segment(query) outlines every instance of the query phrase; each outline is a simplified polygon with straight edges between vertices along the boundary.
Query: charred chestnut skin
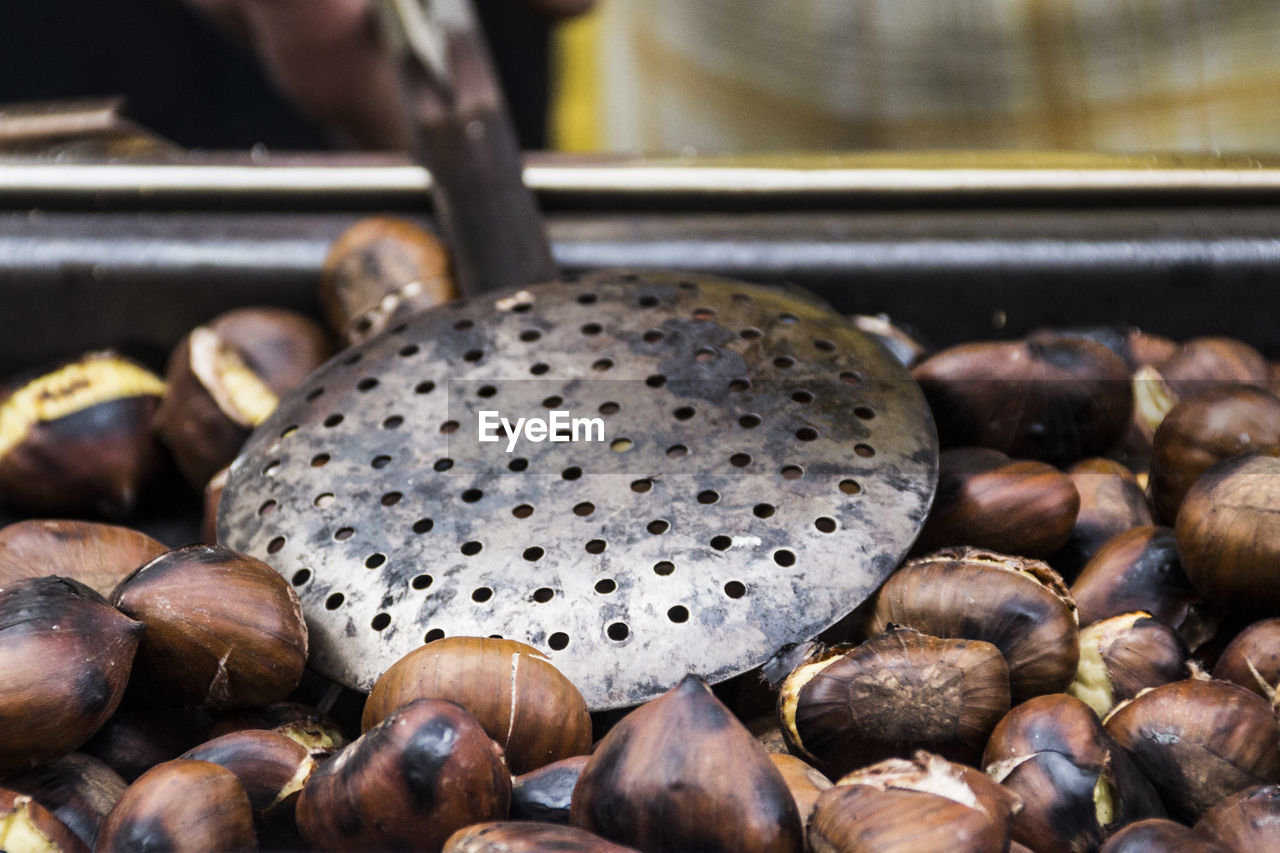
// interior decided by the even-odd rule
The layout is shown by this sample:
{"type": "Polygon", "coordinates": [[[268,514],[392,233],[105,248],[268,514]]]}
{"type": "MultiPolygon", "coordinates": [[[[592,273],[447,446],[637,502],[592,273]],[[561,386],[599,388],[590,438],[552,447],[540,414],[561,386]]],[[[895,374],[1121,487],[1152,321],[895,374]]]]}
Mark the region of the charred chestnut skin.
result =
{"type": "Polygon", "coordinates": [[[1214,635],[1218,617],[1187,577],[1179,559],[1175,532],[1169,527],[1145,526],[1124,532],[1109,540],[1086,565],[1070,589],[1082,625],[1087,625],[1128,612],[1145,611],[1158,621],[1176,631],[1192,650],[1214,635]]]}
{"type": "Polygon", "coordinates": [[[127,788],[102,825],[95,850],[104,853],[144,850],[165,850],[173,853],[256,850],[257,842],[248,796],[234,774],[212,763],[188,760],[173,760],[156,766],[142,775],[127,788]]]}
{"type": "Polygon", "coordinates": [[[971,546],[1030,557],[1043,557],[1062,547],[1069,539],[1078,514],[1081,499],[1070,477],[1044,462],[1010,459],[1001,452],[984,448],[957,448],[941,452],[939,464],[939,480],[933,506],[912,550],[917,555],[948,546],[971,546]]]}
{"type": "Polygon", "coordinates": [[[842,655],[801,666],[785,681],[779,696],[779,713],[789,748],[834,777],[857,767],[894,756],[905,757],[922,748],[959,761],[976,762],[991,730],[1010,707],[1008,668],[997,647],[983,641],[933,638],[908,628],[898,628],[872,638],[842,655]]]}
{"type": "Polygon", "coordinates": [[[572,824],[619,843],[654,852],[685,849],[728,853],[801,852],[804,842],[795,800],[775,766],[748,732],[698,677],[690,675],[669,691],[626,715],[599,742],[575,789],[571,810],[572,824]]]}
{"type": "Polygon", "coordinates": [[[1232,853],[1280,849],[1280,785],[1268,785],[1250,788],[1229,796],[1208,811],[1195,826],[1196,832],[1213,840],[1232,853]]]}
{"type": "Polygon", "coordinates": [[[1150,489],[1153,506],[1164,523],[1171,524],[1176,521],[1178,510],[1187,492],[1204,471],[1216,462],[1256,449],[1280,445],[1280,398],[1261,388],[1239,385],[1229,385],[1207,390],[1176,404],[1156,430],[1150,469],[1150,489]]]}
{"type": "Polygon", "coordinates": [[[1013,708],[994,730],[981,762],[989,776],[1020,796],[1025,808],[1013,818],[1012,838],[1042,853],[1094,849],[1109,829],[1138,819],[1164,815],[1155,791],[1107,734],[1094,712],[1080,700],[1061,694],[1038,696],[1013,708]]]}
{"type": "Polygon", "coordinates": [[[515,777],[513,781],[511,817],[525,820],[567,824],[570,819],[570,810],[573,791],[589,759],[586,754],[559,760],[515,777]]]}
{"type": "Polygon", "coordinates": [[[934,415],[942,447],[977,446],[995,448],[1014,458],[1039,460],[1060,466],[1088,456],[1098,456],[1118,442],[1129,426],[1133,402],[1129,368],[1121,358],[1103,345],[1077,336],[1040,332],[1021,341],[969,343],[946,349],[922,361],[913,370],[934,415]]]}
{"type": "Polygon", "coordinates": [[[1016,703],[1035,695],[1064,691],[1074,677],[1078,662],[1078,628],[1074,605],[1062,580],[1046,563],[975,549],[946,549],[910,562],[891,575],[875,596],[863,630],[868,636],[884,632],[890,624],[908,626],[935,637],[979,640],[996,645],[1009,664],[1011,700],[1016,703]]]}
{"type": "Polygon", "coordinates": [[[388,669],[373,685],[362,715],[362,728],[368,730],[396,708],[414,699],[427,697],[453,700],[467,709],[503,749],[508,764],[517,775],[558,760],[587,752],[591,742],[591,722],[586,703],[577,688],[537,649],[513,640],[472,637],[452,637],[434,641],[408,653],[388,669]]]}
{"type": "MultiPolygon", "coordinates": [[[[1074,578],[1106,542],[1129,529],[1154,524],[1143,488],[1128,468],[1110,459],[1091,458],[1078,461],[1066,472],[1075,487],[1080,500],[1077,516],[1066,544],[1056,553],[1048,558],[1048,562],[1065,577],[1074,578]]],[[[1082,624],[1088,624],[1082,616],[1082,624]]]]}
{"type": "Polygon", "coordinates": [[[1280,734],[1267,701],[1234,683],[1195,677],[1152,689],[1117,707],[1104,722],[1107,731],[1132,757],[1159,792],[1172,817],[1192,823],[1227,796],[1256,785],[1280,783],[1280,734]]]}
{"type": "Polygon", "coordinates": [[[322,850],[397,849],[439,851],[453,831],[478,822],[506,819],[510,804],[511,778],[498,748],[475,719],[456,703],[437,699],[417,699],[392,713],[311,774],[296,805],[297,827],[308,844],[322,850]]]}
{"type": "Polygon", "coordinates": [[[1162,818],[1153,818],[1131,823],[1112,836],[1098,849],[1098,853],[1234,853],[1180,823],[1162,818]]]}
{"type": "Polygon", "coordinates": [[[91,848],[50,812],[27,794],[0,787],[0,847],[11,853],[22,853],[28,849],[40,851],[51,850],[57,853],[87,853],[91,848]]]}
{"type": "Polygon", "coordinates": [[[92,848],[102,822],[126,789],[127,783],[104,763],[82,753],[71,753],[46,764],[23,770],[9,772],[0,777],[0,787],[29,796],[46,809],[80,839],[86,847],[92,848]]]}
{"type": "Polygon", "coordinates": [[[13,769],[35,765],[69,753],[85,742],[112,715],[123,697],[143,626],[107,605],[97,593],[73,580],[52,576],[17,580],[0,587],[0,769],[13,769]]]}
{"type": "Polygon", "coordinates": [[[193,545],[170,551],[136,570],[118,585],[111,600],[119,610],[147,625],[138,653],[138,669],[143,687],[208,708],[219,709],[264,705],[284,698],[300,681],[307,654],[307,631],[297,594],[272,567],[249,556],[216,546],[193,545]]]}
{"type": "Polygon", "coordinates": [[[27,513],[60,515],[91,514],[114,519],[126,518],[134,509],[140,493],[160,464],[161,452],[151,433],[150,421],[166,388],[160,378],[138,364],[110,352],[91,353],[24,382],[14,382],[15,390],[6,395],[0,388],[0,501],[27,513]]]}
{"type": "Polygon", "coordinates": [[[1280,563],[1280,514],[1275,511],[1280,505],[1280,446],[1231,458],[1210,466],[1186,494],[1175,527],[1180,562],[1193,585],[1212,601],[1244,614],[1280,615],[1280,573],[1274,570],[1280,563]]]}
{"type": "Polygon", "coordinates": [[[556,853],[637,853],[634,848],[616,844],[579,828],[560,824],[525,821],[497,821],[476,824],[459,830],[448,839],[442,853],[556,853]]]}
{"type": "Polygon", "coordinates": [[[180,471],[194,489],[201,490],[215,474],[233,460],[252,428],[269,414],[278,398],[293,388],[330,356],[332,350],[324,330],[308,317],[286,309],[260,306],[235,309],[220,315],[190,332],[173,351],[166,367],[167,389],[152,420],[153,428],[168,447],[180,471]]]}
{"type": "Polygon", "coordinates": [[[349,347],[378,334],[397,320],[457,298],[457,289],[451,275],[448,250],[438,238],[409,221],[388,217],[371,217],[358,221],[339,236],[326,257],[320,285],[320,303],[326,323],[349,347]]]}
{"type": "Polygon", "coordinates": [[[166,545],[139,531],[123,526],[87,521],[55,519],[31,519],[16,522],[0,529],[0,584],[20,578],[53,575],[71,578],[85,584],[104,597],[109,596],[120,581],[135,569],[168,550],[166,545]]]}
{"type": "Polygon", "coordinates": [[[1221,653],[1213,669],[1213,676],[1238,684],[1265,698],[1270,698],[1270,694],[1280,683],[1280,618],[1273,618],[1251,624],[1238,634],[1221,653]]]}

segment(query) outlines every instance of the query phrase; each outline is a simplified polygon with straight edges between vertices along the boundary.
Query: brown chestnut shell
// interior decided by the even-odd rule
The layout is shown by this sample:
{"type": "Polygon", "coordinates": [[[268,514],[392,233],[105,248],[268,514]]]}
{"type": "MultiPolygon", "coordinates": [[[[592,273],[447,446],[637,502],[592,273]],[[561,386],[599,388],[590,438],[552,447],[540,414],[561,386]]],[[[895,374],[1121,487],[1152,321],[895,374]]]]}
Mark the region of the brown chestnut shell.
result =
{"type": "Polygon", "coordinates": [[[52,576],[14,580],[0,587],[0,769],[13,769],[38,764],[67,754],[83,744],[111,716],[124,696],[143,626],[106,604],[96,592],[73,580],[52,576]]]}
{"type": "Polygon", "coordinates": [[[1042,332],[1020,341],[967,343],[934,354],[912,369],[934,414],[942,447],[977,446],[994,448],[1018,459],[1036,459],[1059,465],[1103,453],[1118,442],[1129,426],[1133,402],[1129,368],[1121,358],[1103,345],[1081,337],[1042,332]]]}
{"type": "Polygon", "coordinates": [[[1222,651],[1212,671],[1214,677],[1236,683],[1266,698],[1270,698],[1276,687],[1280,685],[1280,617],[1253,623],[1240,632],[1222,651]]]}
{"type": "MultiPolygon", "coordinates": [[[[1142,485],[1128,468],[1112,460],[1101,458],[1088,458],[1075,463],[1067,472],[1080,498],[1079,510],[1067,542],[1060,551],[1048,558],[1048,562],[1064,576],[1074,578],[1103,545],[1115,536],[1133,528],[1154,524],[1142,485]]],[[[1087,624],[1081,615],[1082,624],[1087,624]]]]}
{"type": "Polygon", "coordinates": [[[127,787],[125,780],[102,762],[84,753],[71,753],[43,765],[7,773],[0,777],[0,786],[29,796],[47,810],[91,849],[94,844],[101,824],[127,787]]]}
{"type": "Polygon", "coordinates": [[[442,853],[637,853],[635,848],[619,845],[579,828],[560,824],[525,821],[494,821],[475,824],[459,830],[448,838],[442,853]]]}
{"type": "Polygon", "coordinates": [[[392,713],[311,774],[296,804],[297,827],[308,844],[323,850],[400,849],[438,851],[452,832],[477,822],[506,819],[510,804],[511,778],[498,747],[470,714],[453,702],[437,699],[417,699],[392,713]]]}
{"type": "Polygon", "coordinates": [[[1070,537],[1080,506],[1080,497],[1070,477],[1046,463],[1028,460],[1013,460],[998,451],[985,448],[956,448],[940,453],[939,479],[933,505],[912,551],[918,555],[948,546],[971,546],[1029,557],[1043,557],[1064,546],[1070,537]]]}
{"type": "Polygon", "coordinates": [[[138,653],[139,686],[209,708],[252,707],[283,699],[300,681],[307,655],[307,630],[297,596],[290,584],[266,563],[218,546],[193,545],[170,551],[138,569],[119,584],[111,599],[117,608],[147,625],[138,653]]]}
{"type": "Polygon", "coordinates": [[[1009,670],[997,647],[983,641],[935,638],[908,628],[897,628],[870,639],[841,656],[798,668],[784,683],[778,699],[783,733],[792,749],[834,777],[892,756],[905,757],[923,748],[957,761],[976,762],[992,729],[1009,708],[1009,670]]]}
{"type": "Polygon", "coordinates": [[[0,787],[0,848],[10,853],[25,853],[30,850],[39,853],[87,853],[91,848],[48,810],[26,794],[0,787]]]}
{"type": "Polygon", "coordinates": [[[1232,853],[1248,853],[1259,851],[1280,849],[1280,785],[1268,785],[1250,788],[1227,797],[1208,811],[1194,827],[1197,832],[1213,840],[1232,853]]]}
{"type": "Polygon", "coordinates": [[[374,683],[362,715],[362,728],[367,730],[396,708],[414,699],[428,697],[453,700],[466,708],[505,751],[507,762],[516,775],[552,762],[588,751],[591,741],[591,721],[584,698],[574,685],[539,650],[514,640],[473,637],[448,637],[420,646],[399,659],[374,683]]]}
{"type": "Polygon", "coordinates": [[[1106,730],[1133,758],[1158,791],[1172,816],[1192,823],[1227,796],[1256,785],[1280,783],[1280,735],[1268,701],[1233,683],[1207,678],[1192,678],[1150,689],[1129,702],[1118,706],[1105,721],[1106,730]]]}
{"type": "Polygon", "coordinates": [[[1118,703],[1133,698],[1142,690],[1188,677],[1188,650],[1176,633],[1142,611],[1108,618],[1082,629],[1080,635],[1081,654],[1077,675],[1067,692],[1087,703],[1102,718],[1118,703]]]}
{"type": "Polygon", "coordinates": [[[1163,818],[1152,818],[1133,823],[1121,829],[1098,848],[1098,853],[1233,853],[1182,824],[1163,818]]]}
{"type": "Polygon", "coordinates": [[[882,633],[890,624],[908,626],[935,637],[980,640],[996,645],[1008,663],[1012,702],[1016,703],[1031,696],[1065,690],[1074,677],[1078,662],[1078,629],[1074,605],[1061,578],[1046,563],[975,549],[947,549],[909,562],[889,577],[875,597],[864,629],[867,634],[882,633]]]}
{"type": "Polygon", "coordinates": [[[95,850],[104,853],[144,850],[163,850],[175,853],[213,853],[257,849],[257,840],[248,796],[234,774],[220,766],[202,761],[174,760],[157,765],[142,775],[127,788],[103,823],[95,850]]]}
{"type": "Polygon", "coordinates": [[[776,767],[748,732],[698,677],[690,675],[669,691],[627,714],[599,742],[575,789],[571,810],[572,824],[647,853],[683,849],[745,853],[800,853],[803,847],[802,828],[794,798],[776,767]]]}
{"type": "Polygon", "coordinates": [[[15,522],[0,529],[0,584],[17,578],[55,575],[71,578],[85,584],[104,597],[110,596],[117,584],[135,569],[168,550],[166,545],[139,531],[127,527],[90,521],[51,519],[31,519],[15,522]]]}

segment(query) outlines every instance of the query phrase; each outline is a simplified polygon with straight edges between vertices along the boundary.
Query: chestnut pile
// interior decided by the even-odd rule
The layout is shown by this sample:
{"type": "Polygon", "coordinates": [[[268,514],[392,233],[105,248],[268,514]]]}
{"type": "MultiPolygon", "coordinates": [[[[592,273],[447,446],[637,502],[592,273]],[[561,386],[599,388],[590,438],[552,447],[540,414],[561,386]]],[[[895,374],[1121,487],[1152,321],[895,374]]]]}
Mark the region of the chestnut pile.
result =
{"type": "MultiPolygon", "coordinates": [[[[763,668],[711,688],[693,674],[635,710],[591,714],[578,690],[538,650],[512,640],[452,636],[418,647],[386,670],[367,696],[339,690],[306,671],[309,635],[295,592],[270,566],[212,543],[173,548],[129,527],[71,517],[127,520],[150,475],[169,464],[195,489],[217,490],[217,474],[278,399],[333,350],[329,336],[309,319],[261,308],[227,314],[191,332],[171,358],[165,379],[116,354],[99,353],[8,384],[0,394],[0,502],[32,517],[0,529],[0,850],[419,850],[479,853],[534,851],[1032,852],[1280,851],[1280,403],[1269,361],[1244,343],[1216,338],[1177,343],[1132,331],[1038,332],[1021,341],[967,344],[931,354],[910,336],[874,317],[858,321],[911,368],[934,412],[943,449],[936,501],[911,554],[870,599],[820,639],[782,650],[763,668]]],[[[349,343],[375,333],[389,318],[450,296],[440,254],[395,227],[363,227],[339,245],[323,300],[335,340],[349,343]]]]}

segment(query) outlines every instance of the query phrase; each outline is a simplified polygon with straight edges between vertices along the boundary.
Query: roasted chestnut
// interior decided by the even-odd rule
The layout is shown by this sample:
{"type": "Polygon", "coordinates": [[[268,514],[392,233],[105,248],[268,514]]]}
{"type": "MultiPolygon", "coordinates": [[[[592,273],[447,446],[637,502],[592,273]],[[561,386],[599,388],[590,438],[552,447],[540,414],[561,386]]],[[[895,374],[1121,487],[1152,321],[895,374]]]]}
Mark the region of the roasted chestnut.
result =
{"type": "Polygon", "coordinates": [[[1063,466],[1083,457],[1100,455],[1120,440],[1129,425],[1133,403],[1129,368],[1121,358],[1103,345],[1078,336],[1040,332],[1021,341],[962,344],[939,352],[921,362],[912,370],[933,411],[942,447],[975,446],[995,448],[1017,459],[1036,459],[1063,466]]]}
{"type": "Polygon", "coordinates": [[[327,325],[350,346],[376,335],[392,324],[393,318],[402,318],[457,298],[457,290],[451,276],[448,250],[439,239],[411,222],[388,217],[370,217],[357,222],[339,236],[326,256],[320,287],[320,302],[327,325]]]}
{"type": "Polygon", "coordinates": [[[9,853],[87,853],[91,848],[50,812],[28,795],[16,791],[0,788],[0,848],[9,853]]]}
{"type": "Polygon", "coordinates": [[[1067,692],[1087,703],[1101,718],[1109,713],[1116,703],[1134,698],[1141,690],[1186,678],[1188,650],[1176,633],[1143,611],[1108,618],[1082,629],[1080,633],[1080,661],[1077,675],[1067,692]]]}
{"type": "Polygon", "coordinates": [[[95,850],[104,853],[146,850],[163,850],[175,853],[209,853],[256,850],[257,843],[249,799],[242,785],[230,771],[208,761],[174,760],[160,764],[143,774],[127,788],[102,825],[95,850]]]}
{"type": "Polygon", "coordinates": [[[175,349],[165,370],[168,388],[154,416],[153,427],[170,450],[177,465],[192,487],[201,491],[216,472],[232,462],[250,431],[276,407],[279,397],[297,385],[332,353],[323,329],[307,317],[284,309],[265,306],[232,310],[191,331],[175,349]]]}
{"type": "Polygon", "coordinates": [[[24,520],[0,528],[0,583],[24,577],[55,575],[72,578],[90,587],[103,596],[109,596],[121,579],[138,567],[168,550],[167,546],[145,534],[126,527],[86,521],[62,520],[24,520]]]}
{"type": "MultiPolygon", "coordinates": [[[[5,774],[0,781],[0,786],[29,796],[47,810],[78,837],[88,849],[93,847],[102,821],[111,810],[126,788],[126,782],[102,762],[82,753],[71,753],[46,764],[5,774]]],[[[14,849],[5,845],[0,831],[0,849],[14,849]]]]}
{"type": "Polygon", "coordinates": [[[266,563],[224,548],[196,544],[170,551],[141,567],[122,581],[113,594],[113,604],[123,612],[147,625],[138,652],[139,687],[214,709],[258,706],[282,699],[299,683],[307,654],[307,630],[296,593],[287,581],[266,563]]]}
{"type": "Polygon", "coordinates": [[[1222,385],[1235,384],[1247,384],[1266,388],[1270,378],[1270,364],[1256,349],[1239,340],[1222,337],[1203,337],[1186,341],[1169,357],[1157,365],[1160,374],[1178,400],[1187,399],[1222,385]]]}
{"type": "Polygon", "coordinates": [[[1166,527],[1148,526],[1133,529],[1118,535],[1104,544],[1089,562],[1071,587],[1081,624],[1087,625],[1128,612],[1145,611],[1158,621],[1175,630],[1191,650],[1197,648],[1215,634],[1219,616],[1189,582],[1179,560],[1174,530],[1166,527]]]}
{"type": "Polygon", "coordinates": [[[1012,460],[999,451],[983,448],[956,448],[940,453],[938,484],[932,508],[912,550],[924,554],[948,546],[971,546],[1030,557],[1043,557],[1062,547],[1069,539],[1078,514],[1081,499],[1070,477],[1046,463],[1027,460],[1012,460]]]}
{"type": "Polygon", "coordinates": [[[810,848],[815,851],[858,851],[862,853],[913,853],[926,850],[945,850],[963,853],[1006,850],[1009,845],[1011,816],[1022,807],[1017,797],[970,768],[964,768],[923,752],[912,761],[891,759],[850,774],[819,796],[808,825],[810,848]]]}
{"type": "Polygon", "coordinates": [[[166,386],[162,380],[144,367],[110,352],[91,353],[16,386],[7,396],[0,393],[0,502],[31,513],[70,514],[93,513],[112,518],[126,517],[133,510],[141,489],[159,465],[160,453],[148,427],[166,386]]]}
{"type": "Polygon", "coordinates": [[[794,798],[776,767],[748,732],[698,677],[690,675],[669,691],[629,713],[610,730],[598,744],[575,789],[571,810],[572,824],[647,853],[672,850],[733,851],[737,853],[799,853],[803,848],[802,829],[794,798]]]}
{"type": "Polygon", "coordinates": [[[295,799],[317,764],[305,747],[285,735],[268,730],[242,730],[214,738],[183,753],[180,758],[214,763],[233,772],[243,785],[255,812],[267,813],[295,799]]]}
{"type": "Polygon", "coordinates": [[[438,699],[418,699],[395,711],[311,774],[296,805],[297,828],[310,846],[326,850],[377,849],[406,849],[438,851],[453,831],[478,822],[505,819],[510,805],[511,779],[500,750],[475,719],[457,704],[438,699]]]}
{"type": "Polygon", "coordinates": [[[908,626],[935,637],[980,640],[996,645],[1008,663],[1011,697],[1014,704],[1035,695],[1064,691],[1076,674],[1079,652],[1075,607],[1061,579],[1046,563],[975,549],[947,549],[910,562],[891,575],[874,598],[864,631],[869,635],[884,632],[890,624],[908,626]]]}
{"type": "Polygon", "coordinates": [[[1267,698],[1271,698],[1280,682],[1280,617],[1254,623],[1241,631],[1221,653],[1213,669],[1213,677],[1233,682],[1267,698]]]}
{"type": "Polygon", "coordinates": [[[1107,731],[1134,759],[1143,773],[1154,784],[1172,817],[1189,822],[1196,821],[1225,797],[1256,785],[1280,783],[1280,735],[1268,701],[1233,683],[1202,677],[1195,677],[1150,689],[1129,702],[1119,705],[1104,722],[1107,731]]]}
{"type": "Polygon", "coordinates": [[[1048,561],[1060,574],[1073,579],[1103,545],[1116,535],[1136,527],[1151,525],[1153,521],[1143,488],[1128,468],[1109,459],[1092,458],[1078,461],[1067,472],[1079,496],[1079,510],[1067,542],[1060,551],[1048,557],[1048,561]]]}
{"type": "Polygon", "coordinates": [[[1179,557],[1189,579],[1206,598],[1243,614],[1280,615],[1280,573],[1274,570],[1280,562],[1280,461],[1280,446],[1227,459],[1210,466],[1186,494],[1175,528],[1179,557]]]}
{"type": "Polygon", "coordinates": [[[635,848],[619,845],[579,828],[560,824],[523,821],[495,821],[475,824],[457,831],[446,842],[442,853],[554,853],[637,853],[635,848]]]}
{"type": "Polygon", "coordinates": [[[367,731],[395,709],[416,698],[430,697],[453,700],[466,708],[505,751],[507,763],[517,775],[560,759],[586,753],[591,744],[591,722],[586,703],[577,689],[538,649],[516,641],[496,638],[452,637],[437,640],[411,651],[395,663],[375,682],[364,708],[361,727],[367,731]]]}
{"type": "Polygon", "coordinates": [[[993,727],[1009,709],[1009,670],[998,648],[985,641],[934,638],[908,628],[898,628],[872,638],[845,653],[821,653],[797,668],[782,686],[777,704],[782,730],[792,751],[836,777],[854,768],[893,756],[905,757],[922,748],[962,762],[976,762],[993,727]]]}
{"type": "Polygon", "coordinates": [[[173,759],[206,738],[207,720],[203,712],[191,708],[154,702],[148,697],[138,697],[136,689],[127,692],[119,708],[80,749],[109,767],[127,782],[132,782],[155,765],[173,759]]]}
{"type": "Polygon", "coordinates": [[[588,755],[578,755],[548,764],[527,773],[516,776],[513,780],[511,816],[518,819],[555,823],[569,823],[571,799],[578,780],[589,759],[588,755]]]}
{"type": "Polygon", "coordinates": [[[1013,838],[1041,853],[1094,849],[1109,830],[1139,818],[1164,815],[1155,792],[1123,753],[1113,744],[1093,711],[1081,701],[1061,693],[1036,697],[1012,709],[993,731],[982,761],[988,776],[1020,795],[1025,808],[1013,818],[1013,838]]]}
{"type": "Polygon", "coordinates": [[[1164,523],[1173,524],[1184,497],[1196,480],[1213,464],[1227,458],[1256,449],[1280,445],[1280,399],[1262,388],[1240,385],[1225,385],[1210,389],[1180,402],[1171,410],[1155,433],[1149,483],[1153,506],[1164,523]]]}
{"type": "Polygon", "coordinates": [[[1098,853],[1233,853],[1206,838],[1201,834],[1177,822],[1162,818],[1153,818],[1131,823],[1112,836],[1098,849],[1098,853]]]}
{"type": "Polygon", "coordinates": [[[302,745],[314,759],[322,760],[336,753],[347,744],[347,737],[339,723],[311,706],[293,702],[278,702],[264,706],[224,715],[211,725],[208,735],[212,738],[248,729],[267,729],[280,733],[302,745]]]}
{"type": "Polygon", "coordinates": [[[1229,796],[1208,811],[1194,827],[1197,832],[1213,840],[1232,853],[1251,853],[1259,851],[1280,849],[1280,785],[1268,785],[1250,788],[1229,796]]]}
{"type": "Polygon", "coordinates": [[[123,697],[143,626],[109,606],[96,592],[74,580],[54,576],[14,580],[0,587],[0,770],[36,765],[70,752],[85,742],[111,716],[123,697]]]}

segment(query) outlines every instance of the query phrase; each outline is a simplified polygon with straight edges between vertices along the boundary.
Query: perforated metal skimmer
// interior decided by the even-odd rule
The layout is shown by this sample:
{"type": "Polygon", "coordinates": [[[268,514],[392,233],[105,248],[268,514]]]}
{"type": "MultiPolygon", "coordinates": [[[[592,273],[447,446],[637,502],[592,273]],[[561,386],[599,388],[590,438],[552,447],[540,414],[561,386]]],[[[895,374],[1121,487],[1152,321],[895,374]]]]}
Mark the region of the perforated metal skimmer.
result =
{"type": "Polygon", "coordinates": [[[222,542],[269,562],[296,586],[310,623],[313,668],[346,685],[366,690],[391,663],[423,642],[445,635],[498,635],[538,646],[579,687],[593,710],[634,704],[663,692],[691,670],[714,682],[761,664],[783,644],[811,637],[834,623],[871,593],[904,556],[924,520],[936,482],[937,443],[931,418],[915,381],[879,345],[824,307],[769,289],[703,276],[602,274],[464,301],[423,314],[324,365],[254,433],[230,474],[218,523],[222,542]],[[513,433],[479,442],[481,412],[508,419],[513,433]],[[516,419],[541,418],[571,441],[536,440],[516,419]]]}

